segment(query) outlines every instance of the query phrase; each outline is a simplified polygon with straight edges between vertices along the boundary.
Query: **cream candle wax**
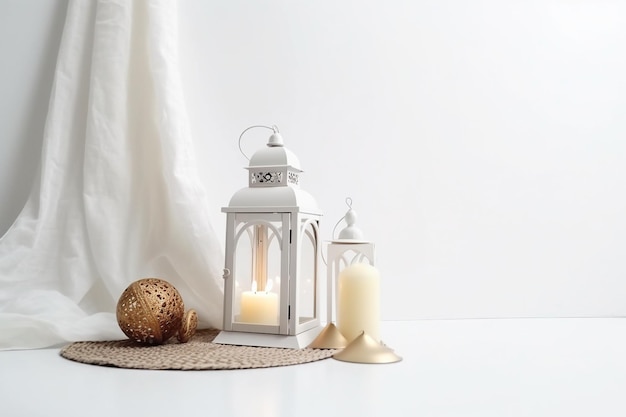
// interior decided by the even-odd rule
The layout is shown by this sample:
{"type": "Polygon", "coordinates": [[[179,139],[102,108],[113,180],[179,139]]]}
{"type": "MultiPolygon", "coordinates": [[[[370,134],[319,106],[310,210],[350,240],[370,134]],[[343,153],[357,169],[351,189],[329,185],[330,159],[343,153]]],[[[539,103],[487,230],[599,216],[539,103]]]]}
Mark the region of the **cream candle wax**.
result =
{"type": "Polygon", "coordinates": [[[337,328],[350,343],[363,331],[376,340],[380,342],[380,275],[378,270],[370,264],[358,263],[349,266],[340,272],[338,279],[337,310],[337,328]]]}
{"type": "Polygon", "coordinates": [[[245,323],[271,325],[278,325],[278,294],[269,291],[269,288],[263,291],[256,291],[256,281],[254,281],[252,291],[243,291],[241,301],[241,310],[240,321],[245,323]]]}

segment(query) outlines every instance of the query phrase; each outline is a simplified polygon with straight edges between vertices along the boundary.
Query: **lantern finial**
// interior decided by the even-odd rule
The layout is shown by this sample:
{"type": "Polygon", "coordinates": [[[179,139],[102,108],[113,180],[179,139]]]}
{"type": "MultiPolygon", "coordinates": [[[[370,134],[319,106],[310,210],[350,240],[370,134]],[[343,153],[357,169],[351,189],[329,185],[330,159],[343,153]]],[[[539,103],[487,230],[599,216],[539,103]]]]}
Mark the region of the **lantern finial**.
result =
{"type": "Polygon", "coordinates": [[[338,240],[360,241],[364,240],[362,231],[356,226],[357,214],[352,208],[352,199],[348,196],[345,201],[349,209],[341,220],[345,220],[347,226],[339,232],[338,240]]]}
{"type": "Polygon", "coordinates": [[[271,135],[268,141],[267,146],[269,147],[284,146],[284,144],[282,136],[279,131],[277,126],[273,124],[272,128],[274,133],[271,135]]]}

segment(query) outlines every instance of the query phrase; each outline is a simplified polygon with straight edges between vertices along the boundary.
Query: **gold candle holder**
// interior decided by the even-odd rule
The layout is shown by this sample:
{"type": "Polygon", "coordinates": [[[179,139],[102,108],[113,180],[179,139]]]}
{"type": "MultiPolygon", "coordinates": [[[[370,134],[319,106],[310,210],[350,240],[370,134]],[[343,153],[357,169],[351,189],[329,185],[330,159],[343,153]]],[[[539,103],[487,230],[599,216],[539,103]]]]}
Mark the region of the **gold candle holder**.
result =
{"type": "Polygon", "coordinates": [[[308,347],[316,349],[341,349],[345,348],[348,344],[346,339],[332,322],[324,328],[308,347]]]}
{"type": "Polygon", "coordinates": [[[392,349],[377,341],[363,331],[341,351],[332,356],[333,358],[341,361],[368,364],[382,364],[398,362],[402,360],[392,349]]]}

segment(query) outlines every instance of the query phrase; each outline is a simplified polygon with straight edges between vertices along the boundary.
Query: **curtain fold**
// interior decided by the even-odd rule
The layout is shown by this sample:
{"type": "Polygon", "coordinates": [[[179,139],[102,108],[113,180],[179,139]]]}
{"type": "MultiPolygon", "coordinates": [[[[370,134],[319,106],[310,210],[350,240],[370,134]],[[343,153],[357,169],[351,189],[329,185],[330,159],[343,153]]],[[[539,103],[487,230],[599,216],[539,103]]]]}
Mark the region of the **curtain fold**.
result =
{"type": "Polygon", "coordinates": [[[221,327],[223,294],[221,274],[223,261],[222,248],[210,223],[207,196],[198,177],[178,67],[176,2],[167,0],[109,1],[76,1],[69,2],[44,132],[40,178],[18,218],[0,241],[0,349],[40,348],[77,340],[101,340],[125,338],[116,323],[115,308],[120,294],[131,282],[144,277],[159,277],[172,283],[180,292],[187,307],[198,311],[201,326],[221,327]]]}

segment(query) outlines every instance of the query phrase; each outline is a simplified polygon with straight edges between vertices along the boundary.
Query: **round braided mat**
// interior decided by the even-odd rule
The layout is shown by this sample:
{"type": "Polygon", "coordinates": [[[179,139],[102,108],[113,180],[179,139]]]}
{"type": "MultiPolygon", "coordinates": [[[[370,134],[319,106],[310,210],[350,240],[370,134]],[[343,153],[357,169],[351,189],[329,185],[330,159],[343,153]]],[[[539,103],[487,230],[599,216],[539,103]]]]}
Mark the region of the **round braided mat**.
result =
{"type": "Polygon", "coordinates": [[[293,365],[317,361],[331,357],[337,351],[332,349],[290,349],[225,345],[211,343],[220,330],[209,329],[207,330],[198,330],[191,340],[186,343],[179,343],[175,337],[161,345],[151,346],[142,345],[129,340],[94,342],[75,342],[63,348],[60,353],[64,358],[82,363],[123,368],[163,370],[215,370],[261,368],[293,365]]]}

